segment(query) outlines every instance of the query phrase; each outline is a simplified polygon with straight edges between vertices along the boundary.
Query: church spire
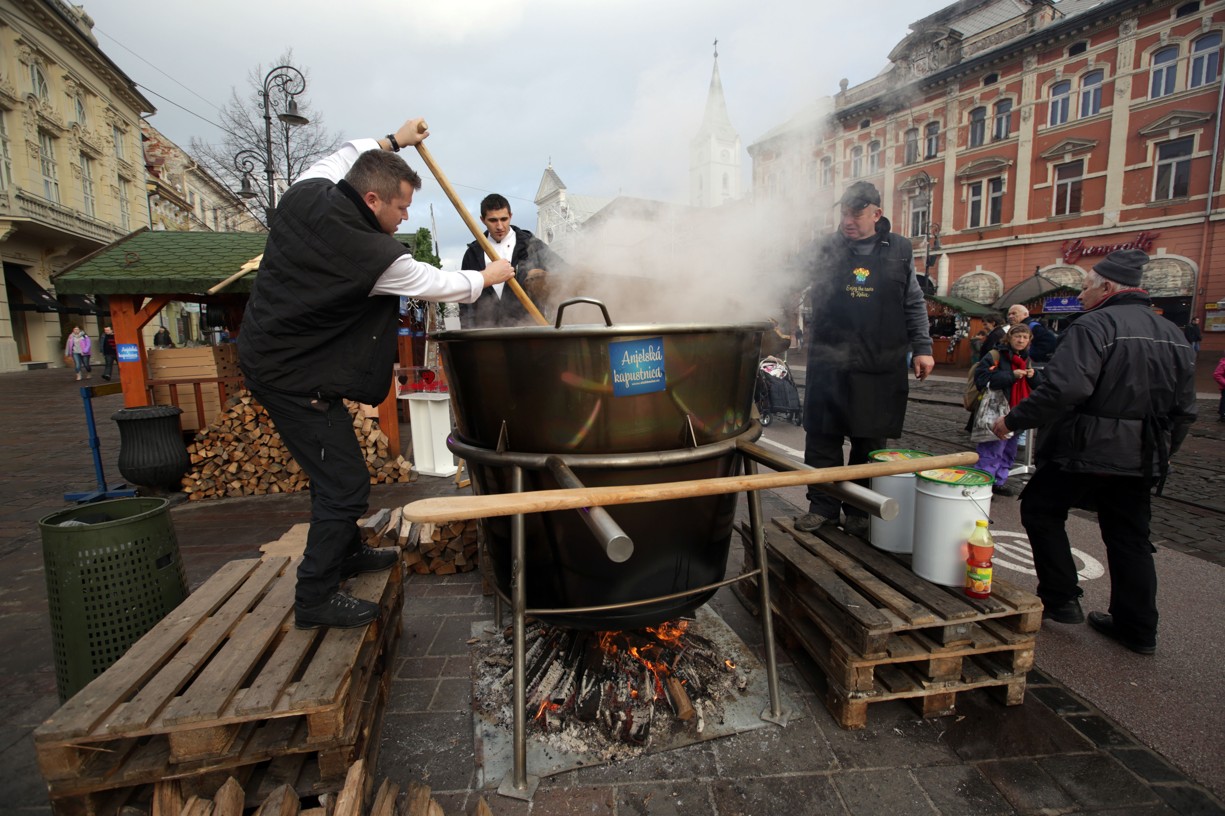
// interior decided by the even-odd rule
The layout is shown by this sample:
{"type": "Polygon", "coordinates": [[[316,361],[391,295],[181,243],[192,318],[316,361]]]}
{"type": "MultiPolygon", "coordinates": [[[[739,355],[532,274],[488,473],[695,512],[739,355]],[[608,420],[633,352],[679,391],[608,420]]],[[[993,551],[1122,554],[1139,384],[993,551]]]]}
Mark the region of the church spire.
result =
{"type": "Polygon", "coordinates": [[[717,206],[740,197],[741,179],[741,144],[738,134],[730,121],[721,81],[718,62],[718,40],[714,39],[714,61],[702,125],[691,141],[690,152],[690,199],[693,206],[717,206]]]}

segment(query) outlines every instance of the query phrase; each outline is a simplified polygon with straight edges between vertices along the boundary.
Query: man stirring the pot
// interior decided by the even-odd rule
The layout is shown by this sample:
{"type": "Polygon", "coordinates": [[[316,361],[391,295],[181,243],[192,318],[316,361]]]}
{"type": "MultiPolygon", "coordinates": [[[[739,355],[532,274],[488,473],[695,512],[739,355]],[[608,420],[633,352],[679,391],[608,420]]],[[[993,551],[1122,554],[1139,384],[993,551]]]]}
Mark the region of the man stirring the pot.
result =
{"type": "MultiPolygon", "coordinates": [[[[494,192],[483,199],[480,206],[481,222],[486,226],[486,234],[500,257],[509,260],[517,272],[522,274],[522,286],[532,301],[540,305],[547,297],[546,282],[548,274],[563,270],[565,265],[561,258],[531,233],[511,224],[512,213],[508,199],[494,192]]],[[[482,292],[474,303],[461,305],[459,310],[461,325],[465,328],[530,325],[536,324],[521,302],[501,284],[496,284],[482,292]]],[[[487,259],[479,241],[474,241],[468,245],[461,266],[463,270],[483,269],[487,259]]]]}
{"type": "MultiPolygon", "coordinates": [[[[890,222],[882,214],[880,193],[874,185],[860,181],[849,186],[841,200],[841,218],[837,233],[818,239],[802,257],[802,268],[811,281],[812,318],[809,322],[804,424],[806,431],[805,464],[820,468],[843,465],[843,439],[850,437],[849,464],[867,463],[869,452],[886,447],[886,439],[901,436],[907,400],[907,352],[912,353],[911,367],[916,378],[925,379],[934,367],[925,302],[914,271],[911,241],[890,231],[890,222]]],[[[809,511],[796,521],[797,530],[808,531],[839,522],[840,502],[812,485],[808,491],[809,511]]],[[[869,526],[866,512],[846,504],[844,530],[855,535],[865,535],[869,526]]]]}
{"type": "Polygon", "coordinates": [[[485,287],[510,280],[514,273],[508,261],[491,262],[480,271],[446,272],[415,260],[394,236],[422,180],[396,153],[404,146],[419,144],[426,134],[418,132],[419,119],[412,119],[382,139],[356,139],[314,165],[286,191],[271,219],[269,236],[238,337],[239,360],[249,388],[266,410],[289,451],[311,478],[311,522],[295,593],[295,623],[298,628],[357,627],[377,617],[377,604],[352,597],[340,589],[340,582],[357,574],[390,568],[399,554],[395,549],[372,549],[362,544],[356,522],[368,510],[369,475],[343,399],[378,405],[389,393],[395,358],[400,295],[439,301],[475,301],[485,287]]]}

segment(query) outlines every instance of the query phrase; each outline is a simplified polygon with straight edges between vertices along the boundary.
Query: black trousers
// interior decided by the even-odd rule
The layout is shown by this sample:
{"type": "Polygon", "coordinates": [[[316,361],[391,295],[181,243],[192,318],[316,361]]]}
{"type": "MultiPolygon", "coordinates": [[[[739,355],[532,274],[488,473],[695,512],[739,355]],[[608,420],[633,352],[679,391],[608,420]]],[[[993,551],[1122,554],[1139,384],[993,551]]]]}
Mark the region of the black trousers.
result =
{"type": "Polygon", "coordinates": [[[1029,538],[1039,583],[1037,593],[1047,606],[1063,604],[1082,595],[1066,529],[1068,511],[1074,507],[1096,507],[1102,538],[1106,548],[1111,590],[1109,610],[1118,629],[1141,643],[1155,645],[1158,617],[1156,602],[1157,580],[1153,555],[1155,549],[1149,541],[1151,480],[1143,478],[1065,472],[1058,464],[1041,465],[1021,494],[1021,520],[1029,538]]]}
{"type": "Polygon", "coordinates": [[[248,381],[253,394],[265,408],[288,450],[310,478],[311,520],[303,559],[298,569],[295,602],[298,607],[313,606],[325,600],[339,588],[340,566],[344,557],[360,549],[360,537],[356,522],[367,512],[370,489],[369,473],[353,428],[352,418],[342,401],[288,395],[262,388],[248,381]]]}
{"type": "MultiPolygon", "coordinates": [[[[823,434],[807,433],[805,441],[804,464],[818,468],[843,466],[843,436],[836,434],[823,434]]],[[[809,510],[836,522],[839,518],[840,501],[812,484],[807,491],[809,510]]],[[[845,464],[851,465],[867,463],[870,452],[886,448],[886,438],[850,437],[851,445],[849,456],[845,464]]],[[[855,516],[867,517],[867,512],[846,504],[843,509],[848,517],[855,516]]],[[[871,480],[857,480],[858,484],[868,486],[871,480]]]]}

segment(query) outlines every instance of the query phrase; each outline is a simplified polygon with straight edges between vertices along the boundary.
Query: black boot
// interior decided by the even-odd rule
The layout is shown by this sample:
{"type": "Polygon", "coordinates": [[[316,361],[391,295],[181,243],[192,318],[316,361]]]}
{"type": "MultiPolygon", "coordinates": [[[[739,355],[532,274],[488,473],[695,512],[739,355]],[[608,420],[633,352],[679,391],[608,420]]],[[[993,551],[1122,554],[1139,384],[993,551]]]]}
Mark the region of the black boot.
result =
{"type": "Polygon", "coordinates": [[[370,572],[378,572],[389,568],[395,563],[399,556],[399,548],[394,546],[383,548],[372,548],[362,544],[358,551],[348,556],[341,562],[340,573],[341,580],[346,580],[359,574],[370,572]]]}
{"type": "Polygon", "coordinates": [[[377,617],[379,608],[375,603],[355,598],[338,590],[321,603],[311,607],[295,606],[295,627],[299,629],[314,629],[322,627],[337,628],[353,628],[363,626],[373,621],[377,617]]]}

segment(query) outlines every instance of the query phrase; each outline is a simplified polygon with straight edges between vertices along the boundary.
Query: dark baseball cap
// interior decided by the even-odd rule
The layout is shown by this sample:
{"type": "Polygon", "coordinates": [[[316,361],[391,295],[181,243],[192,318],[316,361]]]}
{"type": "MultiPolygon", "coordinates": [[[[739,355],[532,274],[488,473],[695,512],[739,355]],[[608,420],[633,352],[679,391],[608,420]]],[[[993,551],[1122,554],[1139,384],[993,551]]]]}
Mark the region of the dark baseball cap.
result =
{"type": "Polygon", "coordinates": [[[840,201],[841,207],[854,211],[858,211],[870,205],[881,206],[881,197],[879,192],[873,184],[863,181],[859,181],[850,185],[844,193],[840,201]]]}

